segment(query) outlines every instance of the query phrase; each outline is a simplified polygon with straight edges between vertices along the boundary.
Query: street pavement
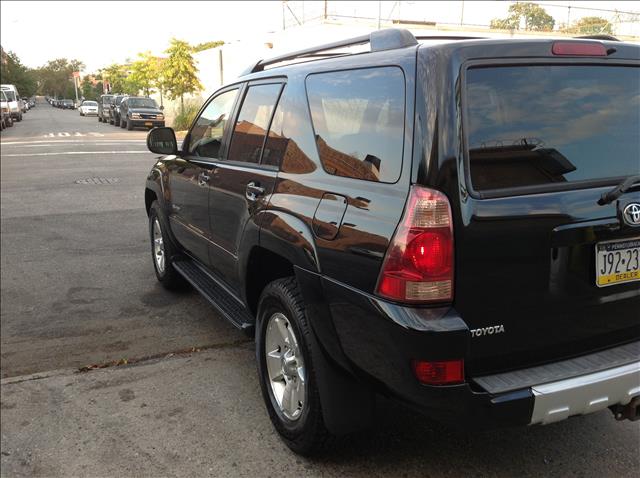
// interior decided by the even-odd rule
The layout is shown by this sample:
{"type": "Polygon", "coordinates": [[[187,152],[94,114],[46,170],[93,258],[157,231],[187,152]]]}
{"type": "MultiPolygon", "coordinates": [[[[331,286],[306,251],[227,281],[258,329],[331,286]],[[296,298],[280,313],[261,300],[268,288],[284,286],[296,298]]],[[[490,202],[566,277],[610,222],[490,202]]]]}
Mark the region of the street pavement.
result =
{"type": "Polygon", "coordinates": [[[156,283],[151,263],[144,200],[144,180],[155,159],[145,148],[146,131],[127,131],[41,103],[13,127],[3,131],[0,145],[1,257],[1,444],[0,476],[281,476],[637,476],[640,469],[640,423],[615,422],[608,411],[543,427],[486,432],[456,432],[417,415],[381,398],[373,430],[335,442],[324,456],[311,460],[294,456],[279,440],[271,426],[260,395],[255,368],[253,344],[221,318],[196,292],[168,293],[156,283]],[[91,369],[117,362],[125,365],[91,369]]]}

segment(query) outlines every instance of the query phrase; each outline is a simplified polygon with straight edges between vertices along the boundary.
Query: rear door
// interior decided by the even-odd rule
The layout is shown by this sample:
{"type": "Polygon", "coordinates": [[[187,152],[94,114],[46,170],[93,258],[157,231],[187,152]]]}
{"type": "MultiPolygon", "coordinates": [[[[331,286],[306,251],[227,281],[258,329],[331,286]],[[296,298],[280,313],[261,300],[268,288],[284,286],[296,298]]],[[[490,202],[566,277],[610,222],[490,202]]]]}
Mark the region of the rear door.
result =
{"type": "Polygon", "coordinates": [[[640,68],[631,64],[526,63],[505,65],[473,64],[465,72],[464,119],[466,134],[466,174],[471,196],[465,204],[456,232],[456,287],[455,306],[472,330],[469,372],[478,373],[515,368],[608,347],[640,336],[640,227],[621,218],[626,206],[640,202],[640,192],[629,191],[610,203],[598,204],[601,195],[629,176],[640,174],[640,68]]]}
{"type": "Polygon", "coordinates": [[[239,292],[238,251],[247,222],[268,204],[268,199],[273,189],[278,168],[263,160],[263,149],[275,109],[284,85],[283,81],[271,79],[250,83],[244,91],[240,108],[237,115],[225,159],[216,163],[212,175],[209,204],[212,242],[209,249],[212,266],[234,291],[239,292]]]}

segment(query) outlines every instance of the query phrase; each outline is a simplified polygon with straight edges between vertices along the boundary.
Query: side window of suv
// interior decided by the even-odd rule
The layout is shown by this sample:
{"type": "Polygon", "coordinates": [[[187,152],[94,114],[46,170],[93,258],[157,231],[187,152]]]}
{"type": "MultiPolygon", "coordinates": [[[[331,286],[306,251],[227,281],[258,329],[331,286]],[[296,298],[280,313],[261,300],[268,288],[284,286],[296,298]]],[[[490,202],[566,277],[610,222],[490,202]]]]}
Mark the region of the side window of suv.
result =
{"type": "Polygon", "coordinates": [[[398,180],[402,164],[405,106],[405,84],[403,72],[398,67],[380,67],[327,73],[312,74],[306,79],[307,92],[318,151],[323,166],[328,173],[363,180],[392,183],[398,180]]]}
{"type": "Polygon", "coordinates": [[[276,84],[265,84],[250,86],[243,101],[234,130],[229,149],[228,160],[256,163],[260,161],[264,141],[274,109],[283,86],[280,82],[276,84]]]}
{"type": "Polygon", "coordinates": [[[203,157],[214,158],[219,158],[220,149],[222,142],[238,91],[238,89],[232,89],[221,94],[216,97],[210,102],[197,120],[190,133],[188,149],[189,154],[203,157]]]}

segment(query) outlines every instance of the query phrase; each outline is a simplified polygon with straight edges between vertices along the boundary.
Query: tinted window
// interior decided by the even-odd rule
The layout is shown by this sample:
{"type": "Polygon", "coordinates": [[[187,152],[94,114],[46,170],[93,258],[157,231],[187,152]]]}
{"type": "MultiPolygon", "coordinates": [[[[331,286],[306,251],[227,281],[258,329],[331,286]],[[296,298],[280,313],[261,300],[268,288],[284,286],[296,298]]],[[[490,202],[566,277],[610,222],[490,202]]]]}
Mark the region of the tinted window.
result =
{"type": "Polygon", "coordinates": [[[14,92],[10,90],[4,90],[5,93],[8,99],[8,101],[16,101],[16,97],[14,92]]]}
{"type": "Polygon", "coordinates": [[[157,108],[156,102],[150,98],[129,98],[126,102],[127,106],[133,108],[157,108]]]}
{"type": "Polygon", "coordinates": [[[190,133],[189,144],[189,153],[199,156],[213,158],[219,158],[219,152],[229,119],[238,91],[237,89],[232,89],[219,95],[210,102],[197,120],[190,133]]]}
{"type": "Polygon", "coordinates": [[[592,66],[541,66],[486,68],[469,69],[467,79],[467,109],[468,141],[471,179],[475,190],[546,185],[640,174],[640,69],[632,67],[592,66]]]}
{"type": "Polygon", "coordinates": [[[84,106],[97,106],[97,103],[94,101],[85,101],[81,104],[84,106]]]}
{"type": "Polygon", "coordinates": [[[395,67],[377,68],[309,75],[306,82],[309,102],[319,155],[325,169],[332,174],[366,180],[385,182],[395,182],[400,174],[402,162],[404,122],[404,77],[402,71],[395,67]]]}
{"type": "Polygon", "coordinates": [[[267,85],[257,85],[249,88],[241,108],[234,130],[228,156],[228,160],[259,163],[265,136],[279,95],[283,84],[269,84],[267,85]]]}

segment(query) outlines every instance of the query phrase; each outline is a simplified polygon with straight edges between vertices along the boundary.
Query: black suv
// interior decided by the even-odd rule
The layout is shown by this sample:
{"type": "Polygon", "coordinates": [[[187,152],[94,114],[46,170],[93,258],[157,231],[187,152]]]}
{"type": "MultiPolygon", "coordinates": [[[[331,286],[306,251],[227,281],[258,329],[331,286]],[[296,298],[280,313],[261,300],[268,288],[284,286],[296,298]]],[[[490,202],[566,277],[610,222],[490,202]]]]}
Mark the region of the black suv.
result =
{"type": "Polygon", "coordinates": [[[376,393],[389,395],[439,420],[465,426],[494,427],[548,423],[610,407],[617,418],[637,418],[640,393],[640,150],[638,103],[640,96],[640,47],[608,39],[463,40],[418,42],[409,31],[392,29],[259,62],[237,81],[217,91],[203,106],[179,149],[171,128],[152,129],[147,139],[150,151],[168,155],[159,159],[147,178],[145,196],[155,275],[169,289],[188,281],[233,324],[255,336],[259,377],[266,406],[275,428],[294,451],[310,454],[331,434],[348,433],[369,423],[376,393]],[[331,55],[331,50],[369,43],[369,53],[331,55]],[[277,63],[304,58],[308,61],[281,66],[277,63]]]}
{"type": "Polygon", "coordinates": [[[102,94],[98,100],[98,122],[108,122],[110,117],[110,106],[113,95],[109,94],[102,94]]]}
{"type": "Polygon", "coordinates": [[[120,105],[123,100],[128,95],[116,95],[111,99],[109,107],[110,109],[109,123],[116,126],[120,126],[121,115],[120,112],[120,105]]]}
{"type": "Polygon", "coordinates": [[[131,96],[124,99],[120,104],[120,127],[130,130],[136,127],[142,127],[146,128],[161,127],[165,127],[165,121],[163,111],[163,107],[159,107],[153,99],[146,97],[135,97],[131,96]]]}

